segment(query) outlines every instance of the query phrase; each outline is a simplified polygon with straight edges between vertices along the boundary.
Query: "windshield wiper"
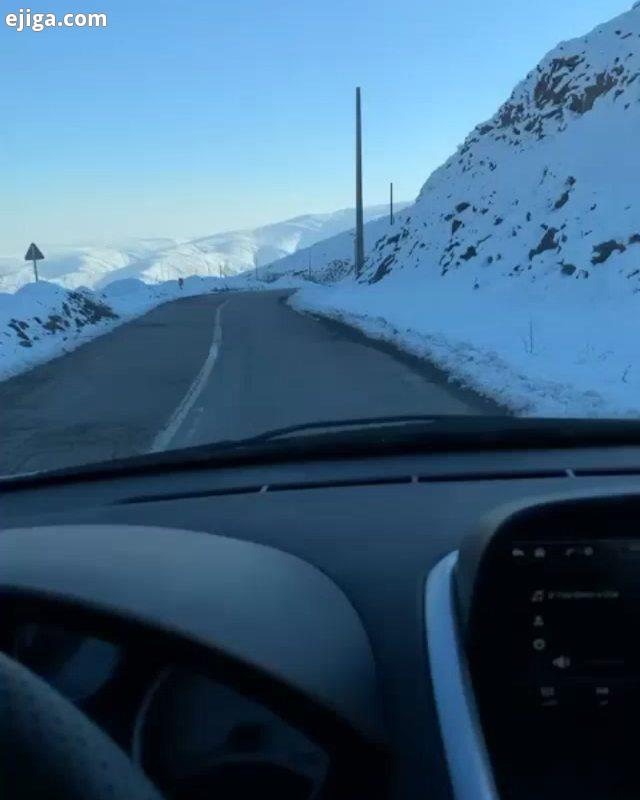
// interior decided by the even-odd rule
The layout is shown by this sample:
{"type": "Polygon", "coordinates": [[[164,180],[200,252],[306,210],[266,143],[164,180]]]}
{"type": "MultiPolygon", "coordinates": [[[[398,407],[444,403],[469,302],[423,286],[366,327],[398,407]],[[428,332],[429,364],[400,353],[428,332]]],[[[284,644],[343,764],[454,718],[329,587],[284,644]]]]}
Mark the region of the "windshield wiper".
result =
{"type": "MultiPolygon", "coordinates": [[[[234,445],[241,446],[257,444],[301,433],[309,433],[323,431],[341,430],[351,428],[357,430],[372,427],[400,426],[419,423],[423,425],[434,424],[444,418],[432,415],[391,415],[393,416],[370,417],[339,420],[330,420],[309,422],[269,430],[255,436],[234,440],[224,440],[218,443],[212,443],[212,447],[234,445]]],[[[455,419],[455,417],[447,416],[447,420],[455,419]]]]}

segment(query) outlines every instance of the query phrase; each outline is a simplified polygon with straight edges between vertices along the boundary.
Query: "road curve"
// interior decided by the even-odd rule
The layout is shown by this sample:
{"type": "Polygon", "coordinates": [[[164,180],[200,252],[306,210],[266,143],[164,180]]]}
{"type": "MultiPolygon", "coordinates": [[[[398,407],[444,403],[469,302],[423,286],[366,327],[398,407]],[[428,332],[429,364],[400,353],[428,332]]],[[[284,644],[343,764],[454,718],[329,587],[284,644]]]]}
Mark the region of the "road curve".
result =
{"type": "Polygon", "coordinates": [[[434,367],[367,338],[348,327],[295,312],[285,302],[285,292],[245,292],[201,296],[168,303],[62,357],[0,384],[0,476],[106,460],[167,448],[183,447],[255,434],[277,427],[312,421],[395,414],[500,414],[497,406],[448,382],[447,376],[434,367]]]}

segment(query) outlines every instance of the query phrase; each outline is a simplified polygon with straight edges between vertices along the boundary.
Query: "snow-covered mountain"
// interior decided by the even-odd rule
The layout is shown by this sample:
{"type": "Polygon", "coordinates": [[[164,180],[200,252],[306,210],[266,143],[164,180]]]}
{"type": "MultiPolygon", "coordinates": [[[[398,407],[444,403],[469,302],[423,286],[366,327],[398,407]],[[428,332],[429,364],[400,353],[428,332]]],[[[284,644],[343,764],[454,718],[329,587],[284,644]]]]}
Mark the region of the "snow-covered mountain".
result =
{"type": "Polygon", "coordinates": [[[443,276],[454,270],[464,271],[473,285],[521,276],[527,281],[557,279],[578,281],[607,276],[610,282],[619,280],[635,290],[640,284],[640,160],[637,156],[637,134],[640,124],[640,9],[636,8],[577,40],[560,44],[522,81],[492,119],[476,128],[457,151],[425,184],[415,206],[396,235],[379,237],[370,253],[367,280],[374,283],[397,270],[425,266],[443,276]]]}
{"type": "MultiPolygon", "coordinates": [[[[96,246],[82,245],[70,247],[59,246],[44,247],[46,259],[38,265],[40,277],[44,280],[53,282],[72,290],[82,286],[91,287],[95,286],[107,275],[153,253],[158,253],[177,244],[176,240],[156,238],[157,239],[140,239],[118,242],[108,246],[96,246]]],[[[33,267],[19,256],[12,257],[0,257],[0,292],[12,292],[33,281],[33,267]]]]}
{"type": "MultiPolygon", "coordinates": [[[[476,127],[452,157],[429,177],[413,206],[402,212],[394,229],[384,219],[366,225],[367,257],[365,273],[357,284],[349,271],[353,261],[353,244],[343,236],[311,249],[311,260],[331,273],[334,266],[351,276],[327,294],[310,290],[295,302],[331,313],[385,319],[390,329],[423,338],[419,348],[466,382],[498,398],[520,413],[587,414],[640,413],[640,362],[635,345],[640,314],[640,163],[637,144],[640,127],[640,7],[601,25],[584,37],[560,44],[531,71],[492,118],[476,127]]],[[[303,271],[308,254],[297,254],[271,266],[273,271],[303,271]]]]}
{"type": "MultiPolygon", "coordinates": [[[[115,280],[136,278],[151,284],[191,276],[229,276],[269,264],[275,260],[353,227],[355,213],[351,208],[331,213],[308,215],[251,230],[234,231],[183,242],[167,239],[141,239],[100,247],[49,248],[41,241],[47,259],[38,265],[42,278],[70,289],[81,287],[100,288],[115,280]]],[[[13,292],[33,279],[32,267],[18,257],[0,257],[0,291],[13,292]]],[[[365,218],[370,221],[388,212],[386,206],[373,206],[366,209],[365,218]]]]}
{"type": "MultiPolygon", "coordinates": [[[[104,277],[99,285],[112,280],[134,277],[152,283],[194,275],[207,276],[233,276],[249,270],[262,268],[274,261],[353,227],[355,216],[354,209],[345,209],[336,212],[303,216],[251,230],[242,230],[223,233],[186,242],[150,255],[104,277]]],[[[372,220],[389,212],[386,206],[373,206],[365,209],[365,219],[372,220]]]]}

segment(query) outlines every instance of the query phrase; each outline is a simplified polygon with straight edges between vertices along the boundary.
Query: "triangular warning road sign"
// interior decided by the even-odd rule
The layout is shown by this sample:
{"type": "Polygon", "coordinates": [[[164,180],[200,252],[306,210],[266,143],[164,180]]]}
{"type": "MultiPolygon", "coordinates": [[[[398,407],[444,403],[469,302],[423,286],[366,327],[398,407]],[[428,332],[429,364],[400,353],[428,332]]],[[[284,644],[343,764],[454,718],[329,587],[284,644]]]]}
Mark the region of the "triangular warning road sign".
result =
{"type": "Polygon", "coordinates": [[[32,243],[29,248],[25,256],[25,261],[31,261],[44,260],[45,257],[35,243],[32,243]]]}

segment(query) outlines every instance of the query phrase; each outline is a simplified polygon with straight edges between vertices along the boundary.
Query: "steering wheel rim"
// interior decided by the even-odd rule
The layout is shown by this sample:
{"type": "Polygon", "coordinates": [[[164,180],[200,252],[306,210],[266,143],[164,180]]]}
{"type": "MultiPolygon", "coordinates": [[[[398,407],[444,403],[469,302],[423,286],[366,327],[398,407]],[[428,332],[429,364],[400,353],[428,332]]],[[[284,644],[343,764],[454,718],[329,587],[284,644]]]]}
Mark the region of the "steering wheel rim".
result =
{"type": "Polygon", "coordinates": [[[162,800],[160,793],[126,755],[101,729],[70,702],[32,672],[5,654],[0,652],[0,785],[7,800],[105,800],[162,800]]]}

